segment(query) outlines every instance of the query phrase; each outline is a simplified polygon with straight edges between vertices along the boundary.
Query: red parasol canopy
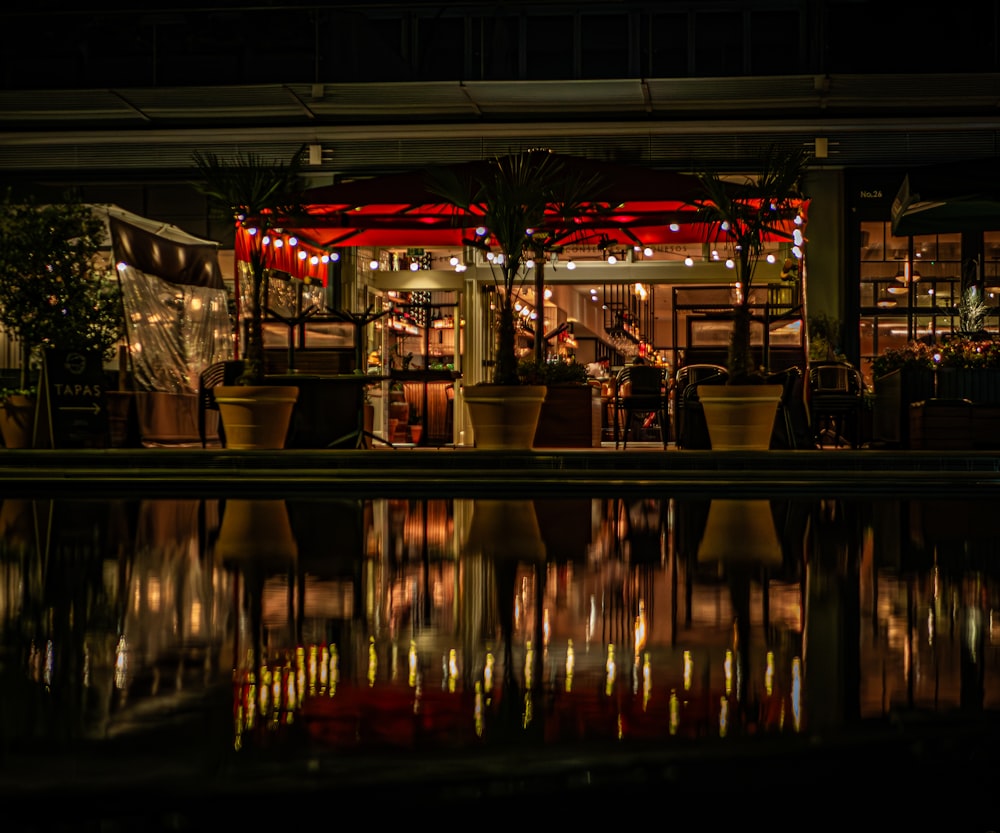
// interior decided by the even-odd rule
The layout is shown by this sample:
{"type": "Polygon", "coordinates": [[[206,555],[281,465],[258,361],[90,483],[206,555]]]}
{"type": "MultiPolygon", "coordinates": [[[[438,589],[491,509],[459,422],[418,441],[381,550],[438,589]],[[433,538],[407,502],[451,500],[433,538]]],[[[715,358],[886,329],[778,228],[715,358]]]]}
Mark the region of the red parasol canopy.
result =
{"type": "MultiPolygon", "coordinates": [[[[284,233],[295,237],[315,254],[319,251],[343,247],[461,248],[481,221],[482,212],[474,205],[463,211],[432,191],[430,171],[443,172],[467,185],[469,194],[473,196],[495,159],[459,163],[452,166],[386,175],[307,190],[297,197],[303,213],[282,223],[284,233]]],[[[697,175],[589,159],[570,155],[557,155],[563,168],[571,175],[600,178],[602,212],[582,218],[575,228],[573,243],[596,245],[603,240],[622,246],[706,243],[717,238],[698,216],[697,204],[705,195],[697,175]]],[[[321,270],[308,259],[295,260],[296,251],[286,250],[281,268],[296,276],[321,276],[321,270]]],[[[788,236],[795,228],[789,218],[788,236]]]]}

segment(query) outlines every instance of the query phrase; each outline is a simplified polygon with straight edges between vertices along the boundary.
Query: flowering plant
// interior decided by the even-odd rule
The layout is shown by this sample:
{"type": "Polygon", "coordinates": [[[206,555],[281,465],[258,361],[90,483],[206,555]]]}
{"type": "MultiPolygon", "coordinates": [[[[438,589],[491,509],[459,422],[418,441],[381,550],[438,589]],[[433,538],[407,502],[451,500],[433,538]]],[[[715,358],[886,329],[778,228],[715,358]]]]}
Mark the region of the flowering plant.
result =
{"type": "Polygon", "coordinates": [[[978,340],[965,337],[949,338],[941,343],[927,343],[920,341],[911,341],[899,348],[886,349],[872,361],[872,378],[878,378],[903,367],[932,369],[936,367],[974,369],[1000,368],[1000,342],[978,340]]]}
{"type": "Polygon", "coordinates": [[[898,348],[889,348],[882,351],[872,362],[872,376],[876,379],[893,371],[905,368],[918,368],[933,369],[936,365],[935,356],[939,354],[939,348],[935,345],[930,345],[923,342],[912,341],[898,348]]]}
{"type": "Polygon", "coordinates": [[[1000,342],[979,340],[962,337],[947,340],[939,347],[940,357],[938,364],[942,367],[953,367],[970,369],[985,368],[1000,368],[1000,342]]]}

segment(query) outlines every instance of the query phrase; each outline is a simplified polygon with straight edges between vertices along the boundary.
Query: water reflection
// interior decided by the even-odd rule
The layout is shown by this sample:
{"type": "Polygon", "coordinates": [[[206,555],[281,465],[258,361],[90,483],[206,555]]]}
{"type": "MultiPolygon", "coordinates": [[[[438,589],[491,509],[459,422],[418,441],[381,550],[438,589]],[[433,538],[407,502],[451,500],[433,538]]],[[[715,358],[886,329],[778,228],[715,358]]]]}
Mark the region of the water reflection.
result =
{"type": "Polygon", "coordinates": [[[151,735],[209,750],[214,759],[255,750],[479,749],[505,745],[654,740],[667,744],[733,737],[803,736],[897,713],[983,713],[1000,705],[996,616],[998,537],[985,504],[941,501],[753,500],[604,497],[557,500],[379,499],[293,501],[225,499],[5,500],[1,506],[0,615],[5,748],[151,735]]]}

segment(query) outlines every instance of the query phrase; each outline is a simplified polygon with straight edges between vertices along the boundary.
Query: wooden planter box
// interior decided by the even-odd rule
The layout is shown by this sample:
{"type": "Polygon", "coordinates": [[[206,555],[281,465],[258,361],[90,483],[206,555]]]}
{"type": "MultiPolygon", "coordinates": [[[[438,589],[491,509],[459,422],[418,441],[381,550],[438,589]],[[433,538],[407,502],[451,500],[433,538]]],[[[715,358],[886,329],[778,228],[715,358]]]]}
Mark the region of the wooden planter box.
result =
{"type": "Polygon", "coordinates": [[[989,368],[973,369],[950,367],[943,367],[937,369],[937,380],[936,397],[943,399],[966,399],[978,405],[1000,405],[1000,369],[989,368]]]}
{"type": "Polygon", "coordinates": [[[872,414],[871,437],[873,441],[896,447],[909,448],[911,419],[910,408],[912,403],[928,400],[935,396],[935,379],[933,370],[907,368],[891,372],[874,380],[875,397],[872,414]]]}
{"type": "Polygon", "coordinates": [[[584,448],[601,447],[601,402],[600,389],[594,386],[582,385],[549,385],[541,411],[533,445],[537,448],[584,448]]]}
{"type": "Polygon", "coordinates": [[[967,400],[943,399],[929,399],[925,401],[913,403],[910,408],[909,445],[910,449],[943,450],[965,450],[973,448],[972,427],[973,404],[967,400]]]}

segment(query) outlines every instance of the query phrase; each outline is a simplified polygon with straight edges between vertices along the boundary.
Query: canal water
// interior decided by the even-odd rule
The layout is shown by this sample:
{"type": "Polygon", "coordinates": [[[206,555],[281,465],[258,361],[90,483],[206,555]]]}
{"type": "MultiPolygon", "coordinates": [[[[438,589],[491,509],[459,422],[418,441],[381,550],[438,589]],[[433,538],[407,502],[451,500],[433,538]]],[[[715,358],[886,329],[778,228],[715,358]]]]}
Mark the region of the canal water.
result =
{"type": "Polygon", "coordinates": [[[291,500],[211,497],[5,498],[0,506],[0,779],[5,800],[24,809],[24,829],[196,829],[210,801],[225,819],[289,819],[306,804],[374,802],[382,815],[434,805],[442,815],[475,801],[556,800],[566,807],[634,795],[722,795],[740,784],[757,797],[829,787],[829,800],[866,782],[889,804],[911,802],[920,777],[952,805],[958,829],[987,829],[996,764],[994,720],[1000,709],[1000,537],[992,502],[938,497],[745,499],[719,495],[610,495],[556,499],[324,497],[291,500]],[[905,774],[909,786],[894,799],[891,778],[905,774]]]}

